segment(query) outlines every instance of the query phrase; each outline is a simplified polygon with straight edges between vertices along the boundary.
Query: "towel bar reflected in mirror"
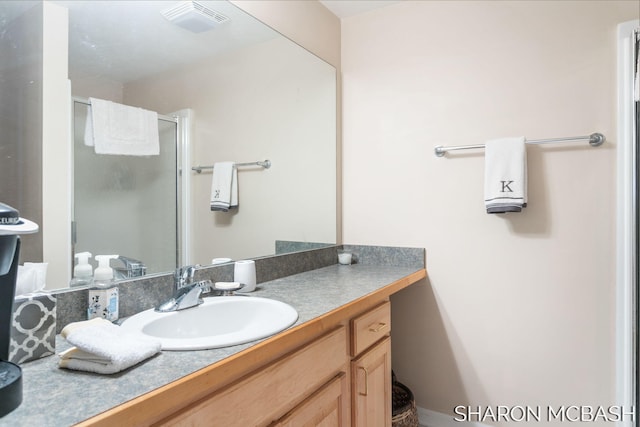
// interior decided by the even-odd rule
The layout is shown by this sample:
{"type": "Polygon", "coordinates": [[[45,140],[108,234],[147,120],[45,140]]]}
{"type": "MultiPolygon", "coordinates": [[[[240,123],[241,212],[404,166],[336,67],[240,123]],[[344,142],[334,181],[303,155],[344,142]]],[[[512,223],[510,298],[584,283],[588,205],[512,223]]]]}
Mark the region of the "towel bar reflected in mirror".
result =
{"type": "MultiPolygon", "coordinates": [[[[268,170],[271,166],[271,164],[270,160],[264,160],[266,161],[261,161],[242,163],[236,163],[235,165],[236,167],[241,166],[260,166],[268,170]]],[[[214,169],[213,168],[215,167],[212,165],[208,166],[196,166],[192,167],[192,170],[198,173],[200,173],[204,170],[214,169]]]]}

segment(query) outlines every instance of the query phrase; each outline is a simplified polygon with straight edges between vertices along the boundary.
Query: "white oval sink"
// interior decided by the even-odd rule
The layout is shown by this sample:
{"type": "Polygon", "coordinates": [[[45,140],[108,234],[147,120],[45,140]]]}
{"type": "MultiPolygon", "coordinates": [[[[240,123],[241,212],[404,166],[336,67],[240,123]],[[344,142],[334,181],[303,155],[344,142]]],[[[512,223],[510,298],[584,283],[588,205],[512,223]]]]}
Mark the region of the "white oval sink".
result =
{"type": "Polygon", "coordinates": [[[298,318],[298,312],[289,305],[279,301],[265,298],[245,296],[221,296],[205,298],[204,303],[198,306],[174,312],[160,313],[151,309],[137,314],[124,321],[121,327],[137,331],[160,340],[163,350],[197,350],[217,348],[240,344],[270,336],[291,326],[298,318]]]}

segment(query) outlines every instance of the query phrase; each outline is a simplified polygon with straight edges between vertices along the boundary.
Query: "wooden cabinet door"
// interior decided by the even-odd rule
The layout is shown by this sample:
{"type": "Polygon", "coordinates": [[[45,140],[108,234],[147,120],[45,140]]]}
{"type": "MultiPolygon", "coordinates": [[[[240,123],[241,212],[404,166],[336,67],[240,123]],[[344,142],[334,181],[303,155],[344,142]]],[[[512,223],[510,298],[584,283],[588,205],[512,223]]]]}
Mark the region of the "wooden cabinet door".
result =
{"type": "Polygon", "coordinates": [[[349,427],[349,401],[347,375],[343,372],[317,391],[274,425],[272,427],[349,427]]]}
{"type": "Polygon", "coordinates": [[[387,337],[351,363],[352,386],[352,416],[353,426],[360,427],[390,427],[392,415],[391,376],[391,337],[387,337]]]}
{"type": "Polygon", "coordinates": [[[158,424],[164,426],[258,427],[271,425],[273,421],[279,419],[291,409],[301,404],[311,393],[326,384],[337,374],[346,370],[347,364],[347,335],[344,326],[326,334],[291,354],[263,368],[226,388],[219,391],[165,420],[158,424]]]}

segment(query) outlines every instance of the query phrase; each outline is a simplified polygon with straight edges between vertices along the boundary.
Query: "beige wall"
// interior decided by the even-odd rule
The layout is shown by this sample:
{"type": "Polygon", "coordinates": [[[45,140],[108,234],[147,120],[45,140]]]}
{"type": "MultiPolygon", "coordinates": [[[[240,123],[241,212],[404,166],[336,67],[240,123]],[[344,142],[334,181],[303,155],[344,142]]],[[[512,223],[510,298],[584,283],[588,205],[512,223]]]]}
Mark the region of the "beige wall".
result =
{"type": "Polygon", "coordinates": [[[455,405],[606,405],[614,403],[614,235],[616,124],[616,24],[639,17],[637,1],[496,2],[478,1],[406,1],[342,21],[344,242],[354,243],[427,247],[428,280],[410,288],[393,299],[393,363],[397,376],[414,390],[418,406],[451,414],[455,405]],[[609,141],[600,148],[578,145],[529,146],[529,205],[523,213],[492,217],[483,210],[483,152],[471,152],[438,159],[432,152],[435,145],[477,144],[497,137],[525,135],[531,139],[589,134],[596,131],[604,133],[609,141]]]}

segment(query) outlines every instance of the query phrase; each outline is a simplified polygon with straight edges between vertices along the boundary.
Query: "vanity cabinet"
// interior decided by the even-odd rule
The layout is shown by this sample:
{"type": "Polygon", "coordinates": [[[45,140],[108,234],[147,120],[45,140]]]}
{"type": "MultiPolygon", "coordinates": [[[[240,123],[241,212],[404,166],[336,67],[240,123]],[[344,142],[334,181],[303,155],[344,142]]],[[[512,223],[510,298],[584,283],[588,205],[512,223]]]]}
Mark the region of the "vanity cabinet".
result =
{"type": "Polygon", "coordinates": [[[364,296],[289,329],[183,377],[77,424],[78,427],[145,426],[266,426],[291,427],[308,426],[341,427],[346,426],[391,427],[391,404],[390,295],[425,277],[427,272],[422,269],[364,296]]]}
{"type": "Polygon", "coordinates": [[[351,320],[352,330],[351,350],[352,404],[352,425],[356,427],[390,427],[392,423],[391,369],[390,306],[390,302],[385,302],[377,307],[351,320]]]}
{"type": "Polygon", "coordinates": [[[325,426],[390,427],[392,415],[391,382],[391,372],[390,303],[387,301],[351,319],[349,323],[350,329],[350,378],[351,392],[347,391],[347,376],[342,373],[315,393],[303,403],[282,419],[272,425],[280,427],[325,426]],[[351,402],[351,420],[349,422],[347,406],[351,402]]]}
{"type": "Polygon", "coordinates": [[[267,340],[219,365],[213,365],[81,424],[85,426],[144,426],[263,426],[292,427],[313,426],[336,427],[358,426],[369,427],[391,427],[391,389],[390,304],[388,298],[364,304],[356,304],[341,311],[334,311],[302,328],[295,328],[272,340],[267,340]]]}
{"type": "Polygon", "coordinates": [[[373,427],[391,427],[391,367],[390,302],[386,301],[350,319],[346,319],[331,332],[310,341],[305,345],[229,386],[219,390],[197,403],[162,421],[158,425],[175,426],[213,425],[218,426],[265,426],[290,427],[313,426],[342,427],[352,426],[373,427]]]}
{"type": "Polygon", "coordinates": [[[296,351],[272,363],[227,387],[219,390],[158,424],[165,426],[194,426],[198,425],[225,426],[264,426],[268,425],[289,426],[320,425],[348,426],[349,407],[346,380],[348,374],[347,353],[347,331],[343,325],[333,331],[315,340],[296,351]],[[273,420],[282,419],[274,424],[273,420]]]}

